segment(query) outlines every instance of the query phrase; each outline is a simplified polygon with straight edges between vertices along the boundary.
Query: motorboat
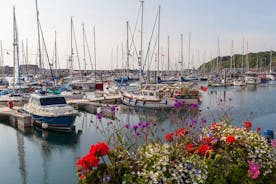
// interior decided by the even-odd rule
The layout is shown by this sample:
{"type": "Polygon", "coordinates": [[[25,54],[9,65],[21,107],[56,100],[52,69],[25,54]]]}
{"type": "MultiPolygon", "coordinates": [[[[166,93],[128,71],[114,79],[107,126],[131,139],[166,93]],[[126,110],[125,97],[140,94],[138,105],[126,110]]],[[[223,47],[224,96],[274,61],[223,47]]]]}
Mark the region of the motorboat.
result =
{"type": "Polygon", "coordinates": [[[73,127],[76,117],[79,113],[72,106],[68,105],[64,96],[58,95],[53,94],[44,92],[39,92],[41,93],[35,93],[30,95],[29,103],[24,105],[23,110],[27,113],[31,114],[34,120],[34,124],[39,126],[43,128],[43,129],[47,129],[59,131],[72,131],[73,127]]]}

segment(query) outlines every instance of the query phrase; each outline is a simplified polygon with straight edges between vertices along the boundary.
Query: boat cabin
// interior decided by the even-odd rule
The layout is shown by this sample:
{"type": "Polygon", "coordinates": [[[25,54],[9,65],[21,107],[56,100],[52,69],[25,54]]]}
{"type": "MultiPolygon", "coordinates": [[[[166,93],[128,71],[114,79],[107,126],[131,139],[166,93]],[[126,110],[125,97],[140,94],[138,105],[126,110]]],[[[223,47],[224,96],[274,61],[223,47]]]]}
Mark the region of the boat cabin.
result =
{"type": "Polygon", "coordinates": [[[55,95],[44,95],[46,96],[36,94],[32,94],[30,99],[29,100],[29,104],[31,104],[39,106],[43,106],[58,105],[65,105],[67,104],[65,98],[63,96],[55,95]]]}

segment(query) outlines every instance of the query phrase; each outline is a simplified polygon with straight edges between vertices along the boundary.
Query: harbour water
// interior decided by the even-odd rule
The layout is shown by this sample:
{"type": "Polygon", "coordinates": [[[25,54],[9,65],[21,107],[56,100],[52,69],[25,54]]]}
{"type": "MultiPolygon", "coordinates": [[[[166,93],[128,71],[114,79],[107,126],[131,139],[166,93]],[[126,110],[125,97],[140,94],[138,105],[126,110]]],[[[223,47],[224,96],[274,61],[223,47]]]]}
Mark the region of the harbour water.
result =
{"type": "MultiPolygon", "coordinates": [[[[11,184],[17,183],[28,184],[38,184],[36,183],[47,184],[57,183],[64,184],[77,183],[78,179],[76,175],[75,164],[77,159],[85,154],[89,149],[90,145],[102,140],[101,134],[97,131],[98,121],[95,115],[81,112],[81,116],[76,119],[76,132],[73,134],[61,134],[43,131],[38,129],[31,134],[24,134],[7,125],[2,119],[0,125],[0,145],[1,149],[0,154],[0,183],[11,184]]],[[[256,86],[219,88],[209,88],[207,92],[202,92],[202,103],[199,107],[200,111],[198,110],[194,115],[201,113],[203,117],[211,121],[218,121],[221,114],[225,112],[229,113],[233,119],[233,123],[241,126],[245,120],[252,120],[253,124],[253,129],[259,127],[263,129],[271,129],[276,130],[276,82],[272,83],[263,84],[256,86]]],[[[158,123],[158,127],[165,132],[172,130],[175,126],[170,117],[175,115],[174,111],[152,111],[138,110],[125,107],[118,107],[115,120],[103,118],[102,121],[104,125],[110,122],[123,125],[127,123],[133,124],[142,121],[152,121],[158,123]]],[[[179,111],[187,117],[190,115],[183,111],[179,111]]],[[[162,130],[159,135],[162,136],[162,130]]]]}

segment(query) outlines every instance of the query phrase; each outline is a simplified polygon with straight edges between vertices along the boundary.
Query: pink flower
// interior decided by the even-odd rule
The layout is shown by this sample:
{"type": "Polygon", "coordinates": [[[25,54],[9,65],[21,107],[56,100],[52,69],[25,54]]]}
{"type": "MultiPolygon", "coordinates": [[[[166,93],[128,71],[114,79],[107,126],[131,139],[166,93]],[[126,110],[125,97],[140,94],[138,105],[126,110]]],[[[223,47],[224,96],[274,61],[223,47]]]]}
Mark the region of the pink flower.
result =
{"type": "Polygon", "coordinates": [[[248,171],[249,177],[250,175],[253,179],[257,179],[260,174],[260,170],[258,169],[260,169],[260,165],[257,164],[252,161],[248,161],[249,165],[249,169],[248,171]]]}
{"type": "Polygon", "coordinates": [[[274,140],[271,140],[271,146],[274,148],[276,148],[276,139],[272,139],[274,140]]]}

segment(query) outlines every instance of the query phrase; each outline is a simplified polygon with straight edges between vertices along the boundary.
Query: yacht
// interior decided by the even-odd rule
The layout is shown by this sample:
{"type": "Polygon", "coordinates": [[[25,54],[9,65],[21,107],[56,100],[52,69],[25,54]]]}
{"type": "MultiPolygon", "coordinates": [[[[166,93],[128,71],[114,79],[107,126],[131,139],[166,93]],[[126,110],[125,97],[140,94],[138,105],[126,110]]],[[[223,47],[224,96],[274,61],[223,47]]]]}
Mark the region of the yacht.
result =
{"type": "Polygon", "coordinates": [[[248,86],[248,84],[251,85],[256,85],[261,83],[261,81],[258,75],[258,72],[255,72],[249,71],[245,73],[245,82],[248,86]]]}
{"type": "Polygon", "coordinates": [[[177,102],[182,103],[186,105],[193,104],[198,104],[199,102],[199,93],[194,90],[186,90],[188,89],[184,87],[174,86],[170,86],[167,84],[145,84],[140,91],[132,92],[121,92],[121,95],[122,103],[129,106],[147,108],[163,109],[164,108],[173,108],[177,102]]]}

